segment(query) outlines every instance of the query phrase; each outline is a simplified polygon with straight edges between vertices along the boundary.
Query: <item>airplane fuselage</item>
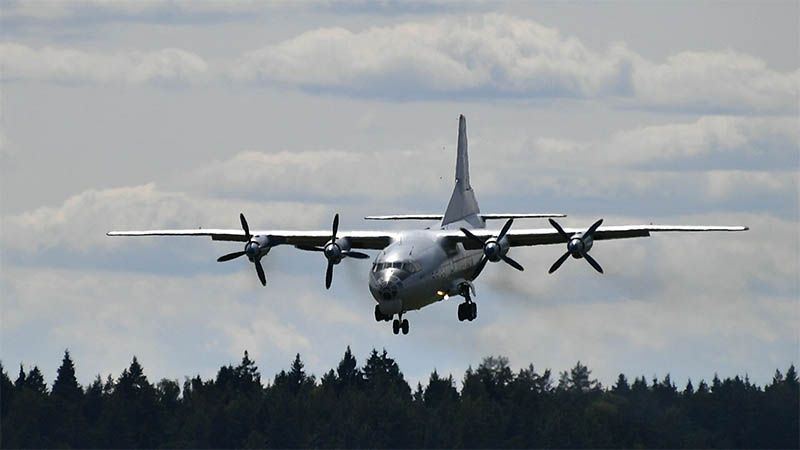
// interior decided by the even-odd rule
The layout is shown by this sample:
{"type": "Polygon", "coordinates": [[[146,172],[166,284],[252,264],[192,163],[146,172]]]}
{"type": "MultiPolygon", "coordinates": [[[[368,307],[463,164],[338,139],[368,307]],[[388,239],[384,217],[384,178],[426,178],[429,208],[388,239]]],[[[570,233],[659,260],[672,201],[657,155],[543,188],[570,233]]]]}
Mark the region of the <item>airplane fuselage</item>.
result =
{"type": "MultiPolygon", "coordinates": [[[[462,244],[448,245],[427,229],[402,232],[398,238],[378,254],[370,271],[369,288],[372,295],[378,303],[381,313],[388,316],[422,308],[452,295],[459,295],[463,288],[464,283],[468,283],[482,255],[482,250],[466,250],[462,244]]],[[[465,222],[460,226],[473,227],[465,222]]]]}

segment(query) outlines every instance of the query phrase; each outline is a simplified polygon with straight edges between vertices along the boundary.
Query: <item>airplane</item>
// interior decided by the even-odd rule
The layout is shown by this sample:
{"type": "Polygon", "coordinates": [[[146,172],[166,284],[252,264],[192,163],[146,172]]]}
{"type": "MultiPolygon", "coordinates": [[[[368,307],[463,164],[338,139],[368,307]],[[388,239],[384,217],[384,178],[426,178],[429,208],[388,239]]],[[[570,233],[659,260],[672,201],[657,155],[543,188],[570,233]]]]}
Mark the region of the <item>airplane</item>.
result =
{"type": "Polygon", "coordinates": [[[477,317],[474,282],[489,262],[502,262],[521,272],[524,268],[508,255],[511,248],[523,246],[566,244],[566,251],[550,266],[549,273],[554,273],[570,257],[584,260],[600,274],[604,270],[589,252],[596,241],[645,237],[654,232],[686,232],[747,231],[747,226],[695,226],[643,225],[601,226],[604,219],[599,219],[587,228],[564,228],[553,219],[567,216],[563,214],[482,214],[470,182],[466,122],[465,116],[460,115],[457,143],[455,186],[444,214],[425,214],[366,216],[365,220],[436,220],[439,226],[423,229],[396,231],[339,231],[339,214],[334,214],[331,231],[265,230],[251,230],[244,214],[240,214],[241,229],[186,229],[107,232],[107,236],[207,236],[216,241],[233,241],[245,243],[243,250],[221,256],[216,261],[225,262],[244,256],[253,264],[261,284],[266,286],[266,277],[260,261],[276,246],[291,245],[300,250],[321,253],[326,260],[325,287],[330,290],[335,266],[347,258],[368,259],[369,255],[357,250],[374,250],[379,251],[370,270],[368,287],[375,301],[374,316],[376,321],[392,321],[393,334],[409,334],[409,321],[403,315],[457,295],[465,300],[458,305],[457,316],[459,321],[474,321],[477,317]],[[512,229],[513,220],[525,218],[547,218],[552,228],[512,229]],[[507,219],[500,229],[486,228],[486,221],[507,219]]]}

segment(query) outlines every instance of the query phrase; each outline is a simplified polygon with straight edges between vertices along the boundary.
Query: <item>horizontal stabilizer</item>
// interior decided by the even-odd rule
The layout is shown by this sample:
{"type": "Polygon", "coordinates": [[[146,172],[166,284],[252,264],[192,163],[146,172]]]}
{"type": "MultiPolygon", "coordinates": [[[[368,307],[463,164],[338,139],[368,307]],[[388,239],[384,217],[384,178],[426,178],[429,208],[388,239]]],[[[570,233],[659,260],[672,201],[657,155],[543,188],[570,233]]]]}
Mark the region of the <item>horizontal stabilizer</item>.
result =
{"type": "Polygon", "coordinates": [[[518,218],[522,219],[527,218],[546,218],[567,217],[566,214],[556,213],[531,213],[515,214],[481,214],[481,216],[484,220],[507,219],[512,218],[516,219],[518,218]]]}
{"type": "MultiPolygon", "coordinates": [[[[441,220],[444,216],[440,214],[410,214],[406,215],[389,215],[367,216],[363,219],[368,220],[441,220]]],[[[524,214],[479,214],[483,220],[490,220],[516,218],[547,218],[566,217],[566,214],[548,213],[539,214],[537,213],[524,214]]]]}

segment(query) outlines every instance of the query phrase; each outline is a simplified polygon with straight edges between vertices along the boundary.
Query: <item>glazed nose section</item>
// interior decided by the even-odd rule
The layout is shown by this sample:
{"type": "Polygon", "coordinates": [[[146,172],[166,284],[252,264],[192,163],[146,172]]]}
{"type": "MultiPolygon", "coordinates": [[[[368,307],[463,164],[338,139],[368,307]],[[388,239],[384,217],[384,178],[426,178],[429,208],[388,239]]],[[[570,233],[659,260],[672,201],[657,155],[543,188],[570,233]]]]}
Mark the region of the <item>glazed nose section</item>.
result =
{"type": "Polygon", "coordinates": [[[397,298],[402,285],[399,279],[393,274],[391,270],[385,270],[378,278],[377,287],[379,299],[383,301],[390,301],[397,298]]]}

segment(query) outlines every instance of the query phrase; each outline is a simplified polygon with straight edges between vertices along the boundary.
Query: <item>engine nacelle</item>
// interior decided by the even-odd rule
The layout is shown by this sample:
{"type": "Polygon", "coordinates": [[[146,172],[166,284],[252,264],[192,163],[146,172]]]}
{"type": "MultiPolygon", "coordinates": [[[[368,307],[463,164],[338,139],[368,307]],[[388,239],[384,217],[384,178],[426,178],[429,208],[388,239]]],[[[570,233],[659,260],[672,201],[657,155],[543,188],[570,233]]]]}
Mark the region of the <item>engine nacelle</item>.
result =
{"type": "Polygon", "coordinates": [[[273,245],[268,236],[262,235],[257,236],[253,236],[245,247],[245,252],[251,262],[268,254],[273,245]]]}
{"type": "Polygon", "coordinates": [[[593,245],[593,240],[591,236],[587,236],[582,233],[577,233],[570,238],[567,245],[568,252],[576,259],[583,257],[583,253],[588,253],[591,249],[593,245]]]}
{"type": "Polygon", "coordinates": [[[503,237],[499,241],[493,238],[488,240],[484,245],[483,251],[485,255],[489,261],[496,262],[500,261],[502,256],[504,256],[508,253],[510,246],[507,238],[503,237]]]}
{"type": "Polygon", "coordinates": [[[341,239],[337,239],[334,241],[330,241],[325,245],[324,250],[324,254],[327,259],[335,264],[340,263],[346,253],[350,250],[351,246],[347,238],[343,238],[341,239]]]}

